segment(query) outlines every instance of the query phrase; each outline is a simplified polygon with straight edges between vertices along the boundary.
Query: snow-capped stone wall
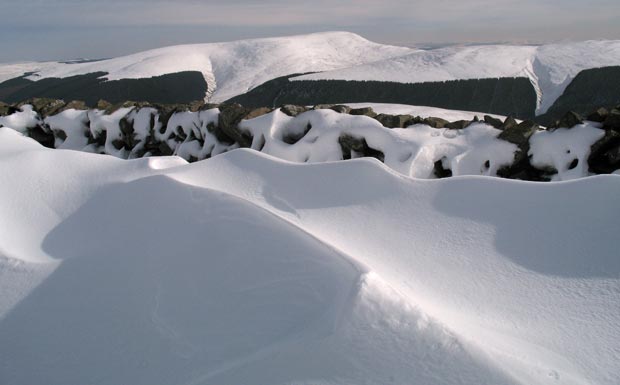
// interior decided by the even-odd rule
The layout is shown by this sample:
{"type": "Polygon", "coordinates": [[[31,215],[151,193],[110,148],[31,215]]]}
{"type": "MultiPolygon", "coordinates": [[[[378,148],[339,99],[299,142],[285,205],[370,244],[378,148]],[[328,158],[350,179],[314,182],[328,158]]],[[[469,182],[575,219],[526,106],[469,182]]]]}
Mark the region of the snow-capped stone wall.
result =
{"type": "Polygon", "coordinates": [[[48,147],[106,154],[126,159],[163,155],[176,155],[190,162],[205,159],[239,147],[251,148],[285,160],[297,162],[322,162],[364,157],[374,157],[401,174],[418,178],[434,178],[461,175],[483,175],[540,181],[573,179],[599,173],[610,173],[620,169],[620,110],[598,110],[585,120],[573,113],[569,113],[552,127],[544,129],[530,121],[519,122],[509,117],[503,121],[490,116],[452,122],[436,117],[378,114],[370,108],[352,108],[341,105],[321,105],[310,108],[299,106],[285,106],[275,110],[268,108],[251,109],[238,105],[161,106],[135,103],[114,106],[101,104],[98,109],[87,109],[79,102],[65,103],[57,100],[37,99],[21,105],[0,105],[0,124],[17,130],[48,147]]]}

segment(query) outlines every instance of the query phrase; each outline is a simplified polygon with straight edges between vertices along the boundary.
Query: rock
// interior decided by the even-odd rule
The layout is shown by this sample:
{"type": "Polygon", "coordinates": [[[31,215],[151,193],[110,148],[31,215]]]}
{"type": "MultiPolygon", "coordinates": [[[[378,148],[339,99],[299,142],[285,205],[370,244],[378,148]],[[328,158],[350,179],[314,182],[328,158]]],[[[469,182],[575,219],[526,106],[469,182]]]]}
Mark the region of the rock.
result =
{"type": "Polygon", "coordinates": [[[164,156],[168,156],[173,155],[174,151],[170,148],[170,146],[164,141],[160,143],[158,147],[159,153],[164,156]]]}
{"type": "Polygon", "coordinates": [[[498,129],[502,128],[503,124],[503,123],[501,120],[488,115],[484,115],[484,122],[492,126],[497,129],[498,129]]]}
{"type": "Polygon", "coordinates": [[[289,116],[294,117],[308,110],[307,108],[303,106],[289,105],[283,105],[279,110],[289,116]]]}
{"type": "MultiPolygon", "coordinates": [[[[501,133],[498,136],[499,139],[504,140],[517,145],[524,150],[526,146],[529,150],[529,139],[533,133],[537,131],[540,127],[534,122],[529,120],[526,120],[514,126],[511,122],[507,125],[505,121],[503,125],[505,127],[501,133]]],[[[511,118],[507,118],[506,121],[510,119],[515,120],[511,118]]]]}
{"type": "Polygon", "coordinates": [[[610,112],[606,109],[604,108],[600,108],[595,111],[589,114],[586,119],[590,121],[601,123],[603,123],[607,117],[609,113],[610,112]]]}
{"type": "Polygon", "coordinates": [[[117,111],[122,108],[133,108],[138,109],[148,107],[152,107],[154,106],[147,102],[144,102],[124,101],[126,102],[111,104],[105,109],[105,113],[109,115],[117,111]]]}
{"type": "Polygon", "coordinates": [[[125,117],[121,118],[119,122],[119,126],[122,136],[122,140],[125,144],[124,147],[129,150],[133,149],[133,147],[137,144],[135,138],[135,131],[133,126],[133,122],[134,121],[130,122],[125,115],[125,117]]]}
{"type": "Polygon", "coordinates": [[[510,119],[512,118],[507,118],[503,125],[506,128],[498,135],[498,139],[504,140],[517,145],[519,149],[515,153],[513,163],[509,166],[504,166],[497,171],[498,176],[512,179],[535,180],[549,180],[544,171],[533,168],[529,161],[528,150],[529,152],[529,138],[540,128],[534,121],[526,120],[515,126],[510,119]]]}
{"type": "MultiPolygon", "coordinates": [[[[28,136],[35,140],[44,146],[50,148],[55,148],[55,142],[54,133],[51,132],[38,125],[27,129],[28,136]]],[[[62,133],[64,136],[63,140],[66,139],[66,135],[63,131],[62,133]]]]}
{"type": "Polygon", "coordinates": [[[18,108],[15,107],[11,105],[1,102],[0,103],[0,116],[5,116],[10,115],[14,113],[19,111],[18,108]]]}
{"type": "Polygon", "coordinates": [[[446,123],[444,127],[450,129],[463,129],[470,125],[471,123],[470,121],[464,120],[459,120],[457,121],[446,123]]]}
{"type": "Polygon", "coordinates": [[[121,149],[125,148],[125,143],[123,140],[119,139],[114,139],[112,142],[113,147],[117,150],[121,150],[121,149]]]}
{"type": "Polygon", "coordinates": [[[63,100],[46,98],[33,98],[18,104],[18,107],[22,107],[22,106],[27,104],[32,105],[34,111],[38,112],[42,118],[53,115],[61,108],[66,104],[63,100]]]}
{"type": "Polygon", "coordinates": [[[320,104],[313,106],[313,110],[330,109],[339,113],[343,113],[348,114],[351,109],[351,108],[345,105],[322,104],[321,104],[320,104]]]}
{"type": "Polygon", "coordinates": [[[266,107],[260,107],[262,108],[257,108],[250,111],[243,119],[244,120],[249,120],[269,113],[273,111],[273,109],[266,107]]]}
{"type": "Polygon", "coordinates": [[[360,108],[350,109],[349,114],[352,115],[361,115],[371,117],[376,117],[377,115],[371,107],[362,107],[364,108],[360,108]]]}
{"type": "Polygon", "coordinates": [[[349,106],[343,105],[335,105],[329,108],[339,113],[343,113],[348,114],[351,109],[349,106]]]}
{"type": "Polygon", "coordinates": [[[101,110],[107,110],[112,107],[112,104],[106,100],[100,99],[97,103],[95,107],[96,109],[101,110]]]}
{"type": "Polygon", "coordinates": [[[378,121],[385,127],[390,128],[404,128],[413,123],[414,121],[414,117],[410,115],[394,115],[380,114],[373,117],[378,121]]]}
{"type": "Polygon", "coordinates": [[[205,104],[206,103],[202,100],[197,100],[192,102],[188,104],[189,111],[193,112],[197,112],[201,110],[205,104]]]}
{"type": "Polygon", "coordinates": [[[450,122],[446,120],[441,118],[435,117],[426,117],[422,122],[422,123],[432,127],[435,128],[441,128],[446,127],[444,126],[450,122]]]}
{"type": "MultiPolygon", "coordinates": [[[[166,131],[168,123],[170,119],[174,113],[179,112],[177,105],[164,105],[158,107],[158,121],[160,124],[159,132],[162,134],[166,131]]],[[[155,127],[155,125],[152,126],[155,127]]]]}
{"type": "Polygon", "coordinates": [[[249,114],[250,110],[238,104],[230,104],[232,105],[221,106],[218,121],[218,125],[214,131],[214,133],[219,141],[226,143],[237,142],[242,147],[250,147],[252,142],[252,136],[250,132],[239,128],[238,125],[243,118],[249,114]]]}
{"type": "Polygon", "coordinates": [[[610,173],[620,168],[620,133],[613,130],[606,130],[605,135],[591,146],[589,158],[588,159],[589,171],[598,174],[603,174],[610,173]]]}
{"type": "Polygon", "coordinates": [[[511,116],[508,116],[499,128],[499,129],[504,130],[511,129],[517,126],[518,124],[516,120],[511,116]]]}
{"type": "Polygon", "coordinates": [[[385,157],[383,152],[369,147],[364,137],[356,137],[349,134],[343,133],[338,139],[340,144],[343,155],[343,159],[352,159],[352,150],[364,157],[373,157],[383,162],[384,162],[385,157]]]}
{"type": "Polygon", "coordinates": [[[444,157],[435,162],[434,165],[434,175],[441,179],[442,178],[451,177],[453,174],[450,168],[447,169],[443,167],[443,160],[447,159],[444,157]]]}
{"type": "Polygon", "coordinates": [[[609,113],[605,120],[602,126],[606,129],[610,129],[620,133],[620,110],[618,109],[612,109],[609,113]]]}
{"type": "Polygon", "coordinates": [[[314,106],[313,105],[312,110],[330,109],[336,105],[330,104],[318,104],[314,106]]]}
{"type": "Polygon", "coordinates": [[[409,125],[420,124],[424,124],[424,119],[419,116],[415,116],[409,123],[409,125]]]}
{"type": "Polygon", "coordinates": [[[579,163],[579,160],[576,158],[571,161],[571,162],[568,166],[568,170],[571,170],[577,167],[579,163]]]}
{"type": "Polygon", "coordinates": [[[203,103],[199,110],[202,111],[218,108],[219,108],[220,104],[214,103],[203,103]]]}
{"type": "Polygon", "coordinates": [[[552,131],[557,128],[571,128],[575,126],[583,123],[583,119],[580,115],[572,111],[570,111],[564,114],[562,118],[553,125],[548,128],[551,132],[552,131]]]}
{"type": "Polygon", "coordinates": [[[107,130],[101,130],[101,132],[95,137],[92,136],[90,130],[89,130],[87,134],[87,140],[88,138],[87,144],[94,144],[98,146],[105,146],[105,143],[107,139],[107,130]]]}
{"type": "Polygon", "coordinates": [[[71,109],[78,110],[88,110],[89,108],[90,107],[86,106],[85,102],[81,101],[73,100],[65,105],[56,112],[59,113],[63,111],[71,109]]]}

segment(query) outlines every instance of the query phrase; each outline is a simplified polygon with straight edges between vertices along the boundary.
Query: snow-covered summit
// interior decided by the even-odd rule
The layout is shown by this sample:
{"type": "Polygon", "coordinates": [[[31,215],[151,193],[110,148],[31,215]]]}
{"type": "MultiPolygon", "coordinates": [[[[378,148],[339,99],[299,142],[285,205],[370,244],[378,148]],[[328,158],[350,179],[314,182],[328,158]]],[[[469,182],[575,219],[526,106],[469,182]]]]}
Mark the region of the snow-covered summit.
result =
{"type": "Polygon", "coordinates": [[[551,44],[538,46],[528,45],[494,45],[456,46],[430,50],[421,50],[401,56],[341,69],[297,77],[298,80],[317,80],[321,79],[390,81],[404,83],[417,83],[469,79],[512,77],[528,77],[537,92],[538,99],[536,115],[545,113],[563,92],[577,74],[586,69],[620,65],[620,41],[586,41],[571,43],[551,44]]]}
{"type": "Polygon", "coordinates": [[[312,73],[293,78],[299,80],[367,80],[418,83],[468,79],[519,77],[529,78],[537,94],[536,116],[545,113],[562,94],[568,85],[579,72],[588,69],[620,65],[620,41],[594,41],[541,45],[494,45],[456,46],[427,50],[387,45],[372,42],[356,34],[347,32],[326,32],[295,36],[254,39],[217,43],[180,45],[150,50],[122,57],[92,62],[64,62],[24,63],[0,65],[0,82],[30,73],[29,80],[66,77],[105,71],[105,79],[111,80],[147,78],[185,71],[200,71],[209,85],[205,101],[222,102],[246,92],[272,79],[293,74],[312,73]]]}
{"type": "Polygon", "coordinates": [[[215,102],[220,102],[245,92],[271,79],[290,74],[332,70],[349,67],[411,53],[417,51],[409,48],[378,44],[367,40],[356,34],[345,32],[326,32],[296,36],[242,40],[232,42],[182,45],[166,47],[101,61],[71,64],[54,62],[36,63],[23,63],[0,66],[0,81],[23,75],[28,72],[34,72],[28,79],[35,80],[54,77],[59,78],[97,72],[107,72],[106,79],[111,80],[144,78],[185,71],[202,71],[209,88],[208,100],[215,102]]]}

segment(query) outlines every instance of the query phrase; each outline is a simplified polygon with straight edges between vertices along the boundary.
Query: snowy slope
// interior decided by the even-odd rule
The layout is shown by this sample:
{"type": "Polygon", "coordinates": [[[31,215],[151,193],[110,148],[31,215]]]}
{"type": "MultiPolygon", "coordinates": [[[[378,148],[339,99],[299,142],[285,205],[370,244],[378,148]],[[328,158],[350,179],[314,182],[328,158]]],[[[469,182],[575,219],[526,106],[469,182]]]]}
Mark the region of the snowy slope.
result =
{"type": "Polygon", "coordinates": [[[122,57],[94,62],[64,64],[55,62],[33,63],[0,64],[0,82],[31,72],[35,73],[28,79],[35,80],[52,77],[64,77],[102,71],[110,73],[105,78],[112,80],[150,77],[183,71],[202,71],[210,89],[206,99],[213,102],[221,102],[250,90],[274,78],[296,73],[319,72],[294,78],[311,80],[326,79],[390,81],[405,83],[414,83],[469,79],[508,77],[526,77],[530,79],[538,95],[537,114],[545,113],[579,72],[586,69],[620,65],[620,41],[592,41],[534,46],[497,45],[457,46],[431,50],[421,50],[373,43],[356,34],[344,32],[329,32],[304,35],[219,43],[184,45],[161,48],[122,57]]]}
{"type": "Polygon", "coordinates": [[[28,63],[0,66],[0,81],[21,75],[26,72],[37,72],[28,79],[35,80],[52,77],[63,77],[103,71],[109,74],[104,77],[110,80],[144,78],[184,71],[198,71],[202,72],[210,90],[209,101],[220,102],[245,92],[273,78],[298,73],[330,70],[352,66],[414,52],[414,49],[384,45],[371,42],[355,34],[344,32],[329,32],[287,37],[245,40],[223,43],[200,44],[184,45],[161,48],[112,59],[88,63],[42,63],[38,64],[28,63]]]}
{"type": "Polygon", "coordinates": [[[406,55],[353,67],[293,78],[299,80],[312,80],[325,79],[390,81],[404,83],[416,83],[468,79],[496,78],[501,77],[526,77],[530,79],[538,95],[538,106],[536,115],[545,113],[579,72],[586,69],[620,65],[620,41],[588,41],[572,43],[554,44],[538,46],[485,45],[479,46],[449,47],[433,50],[419,51],[406,55]]]}
{"type": "Polygon", "coordinates": [[[476,115],[479,119],[486,115],[503,120],[507,117],[503,116],[481,112],[465,111],[423,106],[401,104],[381,103],[350,103],[344,102],[343,104],[353,108],[360,108],[369,107],[379,114],[388,114],[392,115],[407,114],[414,116],[419,116],[423,118],[432,117],[439,117],[448,121],[469,120],[473,120],[476,115]]]}
{"type": "Polygon", "coordinates": [[[0,132],[0,311],[0,383],[23,384],[223,384],[379,384],[617,384],[620,379],[620,264],[617,258],[617,196],[620,191],[620,177],[613,175],[560,183],[542,184],[470,177],[433,182],[402,177],[372,159],[309,165],[290,164],[250,150],[240,150],[189,165],[179,158],[155,158],[124,161],[105,156],[61,150],[49,150],[5,127],[0,132]]]}

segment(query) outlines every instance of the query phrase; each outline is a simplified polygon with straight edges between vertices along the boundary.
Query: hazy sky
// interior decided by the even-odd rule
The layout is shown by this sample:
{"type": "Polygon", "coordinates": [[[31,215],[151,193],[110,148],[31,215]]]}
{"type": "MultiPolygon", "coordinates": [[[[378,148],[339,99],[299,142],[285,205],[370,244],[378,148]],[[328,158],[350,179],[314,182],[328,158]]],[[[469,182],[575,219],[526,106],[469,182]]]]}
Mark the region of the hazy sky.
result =
{"type": "Polygon", "coordinates": [[[402,45],[413,45],[425,43],[508,42],[540,42],[593,39],[620,39],[620,0],[411,0],[355,1],[319,0],[298,2],[291,0],[224,0],[212,1],[186,0],[172,1],[148,0],[0,0],[0,62],[31,60],[110,57],[172,44],[209,42],[334,30],[344,30],[358,33],[371,40],[402,45]]]}

